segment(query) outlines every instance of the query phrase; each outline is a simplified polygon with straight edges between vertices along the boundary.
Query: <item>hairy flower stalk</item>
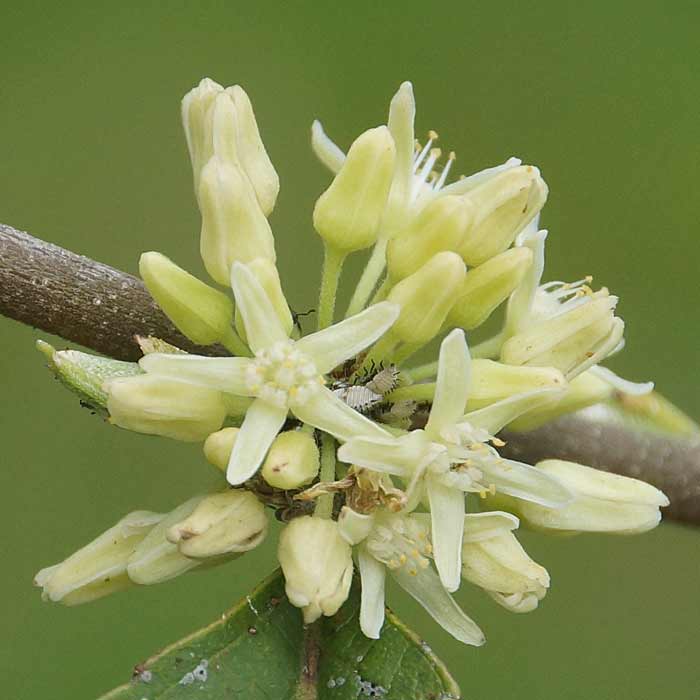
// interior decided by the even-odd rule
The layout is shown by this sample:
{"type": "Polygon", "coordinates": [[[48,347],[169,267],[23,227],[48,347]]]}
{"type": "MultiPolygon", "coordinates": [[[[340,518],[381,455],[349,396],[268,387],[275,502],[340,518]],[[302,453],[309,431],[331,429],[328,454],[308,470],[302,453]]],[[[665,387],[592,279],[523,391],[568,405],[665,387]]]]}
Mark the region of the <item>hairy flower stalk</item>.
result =
{"type": "Polygon", "coordinates": [[[313,206],[312,222],[325,247],[316,333],[305,334],[295,324],[276,265],[274,236],[268,218],[278,197],[279,179],[261,139],[250,99],[240,86],[227,87],[206,78],[183,98],[182,115],[202,221],[200,251],[209,276],[232,293],[210,287],[156,251],[142,254],[139,270],[152,296],[180,330],[196,344],[222,343],[233,355],[215,358],[188,354],[155,338],[140,339],[144,355],[138,363],[125,363],[40,345],[56,375],[118,428],[202,444],[206,460],[227,475],[227,489],[193,497],[166,515],[137,510],[61,563],[41,570],[35,578],[46,599],[74,606],[129,587],[167,580],[195,568],[228,562],[260,544],[267,534],[266,504],[284,523],[277,550],[290,602],[300,608],[307,623],[336,613],[347,598],[355,566],[362,582],[360,627],[370,639],[381,635],[387,574],[416,599],[443,628],[466,645],[481,646],[486,637],[450,595],[466,580],[512,613],[536,610],[551,584],[548,572],[529,557],[513,534],[520,524],[547,532],[641,533],[657,525],[667,497],[643,482],[555,459],[532,466],[501,457],[498,433],[505,427],[524,430],[572,410],[606,400],[613,391],[640,395],[652,387],[626,382],[598,364],[623,347],[624,322],[616,315],[618,299],[605,288],[594,290],[588,277],[573,283],[542,283],[546,234],[538,222],[549,191],[539,170],[516,159],[451,182],[455,154],[443,158],[432,130],[423,144],[415,142],[415,103],[411,83],[404,82],[391,100],[386,124],[366,129],[345,153],[329,139],[318,121],[312,127],[312,149],[335,176],[313,206]],[[372,249],[343,321],[334,323],[336,294],[344,260],[350,253],[372,249]],[[502,330],[470,351],[465,333],[482,325],[502,305],[506,309],[502,330]],[[408,357],[437,337],[440,356],[420,367],[406,366],[408,357]],[[466,512],[473,501],[482,512],[466,512]]]}

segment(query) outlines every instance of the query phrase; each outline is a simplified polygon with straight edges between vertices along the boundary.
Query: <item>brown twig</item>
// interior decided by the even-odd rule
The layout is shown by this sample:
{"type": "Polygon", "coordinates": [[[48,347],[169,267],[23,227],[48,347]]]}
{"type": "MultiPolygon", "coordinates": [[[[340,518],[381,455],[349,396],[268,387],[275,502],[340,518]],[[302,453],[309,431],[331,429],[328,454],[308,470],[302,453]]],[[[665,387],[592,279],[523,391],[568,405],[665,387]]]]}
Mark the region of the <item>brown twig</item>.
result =
{"type": "MultiPolygon", "coordinates": [[[[154,335],[188,351],[217,356],[229,354],[220,346],[197,347],[177,331],[155,304],[140,280],[108,266],[33,237],[0,223],[0,313],[117,359],[136,360],[141,354],[133,339],[135,335],[154,335]]],[[[676,520],[700,525],[700,439],[668,437],[644,431],[608,415],[584,411],[555,421],[542,428],[526,433],[509,433],[503,436],[508,442],[503,451],[509,456],[531,463],[547,458],[567,459],[646,480],[665,491],[672,503],[666,514],[676,520]]]]}
{"type": "Polygon", "coordinates": [[[0,224],[0,314],[77,343],[117,359],[136,360],[142,355],[134,339],[135,335],[154,335],[190,352],[203,352],[210,355],[225,355],[230,354],[221,346],[198,347],[181,334],[160,310],[138,278],[29,235],[6,225],[0,224]]]}

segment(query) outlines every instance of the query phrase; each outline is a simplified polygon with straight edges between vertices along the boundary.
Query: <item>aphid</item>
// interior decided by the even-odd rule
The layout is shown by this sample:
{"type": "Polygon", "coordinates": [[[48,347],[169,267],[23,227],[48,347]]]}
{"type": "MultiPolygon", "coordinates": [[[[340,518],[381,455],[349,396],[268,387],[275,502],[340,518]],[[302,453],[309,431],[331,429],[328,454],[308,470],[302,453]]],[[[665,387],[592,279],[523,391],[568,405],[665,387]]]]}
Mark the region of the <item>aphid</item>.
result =
{"type": "Polygon", "coordinates": [[[351,385],[349,386],[342,386],[333,390],[333,393],[344,401],[347,405],[361,413],[367,412],[375,405],[383,400],[383,396],[373,390],[367,385],[351,385]]]}
{"type": "Polygon", "coordinates": [[[387,367],[379,370],[365,386],[372,391],[383,396],[395,389],[399,381],[400,372],[396,366],[391,365],[387,367]]]}

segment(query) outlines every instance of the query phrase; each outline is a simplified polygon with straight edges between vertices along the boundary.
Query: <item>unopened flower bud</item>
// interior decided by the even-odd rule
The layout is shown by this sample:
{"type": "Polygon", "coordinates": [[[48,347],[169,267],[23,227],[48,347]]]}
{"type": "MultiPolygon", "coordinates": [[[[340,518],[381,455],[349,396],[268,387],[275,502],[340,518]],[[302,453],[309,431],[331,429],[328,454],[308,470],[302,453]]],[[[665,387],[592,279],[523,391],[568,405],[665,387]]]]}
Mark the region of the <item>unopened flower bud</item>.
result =
{"type": "Polygon", "coordinates": [[[165,256],[156,252],[147,252],[142,255],[139,262],[139,272],[150,294],[179,330],[195,343],[202,345],[207,345],[222,341],[230,336],[233,319],[233,303],[228,296],[204,283],[178,266],[165,256]]]}
{"type": "Polygon", "coordinates": [[[43,588],[42,599],[71,606],[88,602],[129,587],[132,583],[127,574],[127,563],[138,545],[154,527],[163,519],[165,515],[144,511],[136,511],[125,516],[114,526],[59,564],[40,570],[35,577],[35,584],[43,588]]]}
{"type": "Polygon", "coordinates": [[[556,367],[570,379],[604,358],[618,346],[624,331],[624,323],[613,315],[618,297],[612,296],[604,289],[593,294],[582,303],[566,312],[535,324],[508,339],[501,348],[501,360],[507,364],[549,367],[556,367]]]}
{"type": "Polygon", "coordinates": [[[291,521],[283,530],[279,538],[278,558],[286,580],[286,592],[290,602],[303,610],[304,621],[308,624],[318,619],[321,615],[332,616],[337,612],[348,596],[352,579],[353,566],[350,545],[340,536],[337,522],[312,516],[302,516],[291,521]]]}
{"type": "Polygon", "coordinates": [[[519,431],[527,431],[540,426],[558,417],[605,401],[613,396],[615,390],[613,386],[589,371],[576,377],[569,382],[558,400],[545,406],[535,408],[508,425],[509,429],[519,431]]]}
{"type": "Polygon", "coordinates": [[[36,344],[37,349],[44,354],[48,361],[48,367],[65,386],[79,395],[81,399],[97,410],[106,407],[108,396],[103,386],[106,381],[113,378],[134,376],[144,374],[137,363],[116,360],[74,350],[56,351],[54,347],[39,339],[36,344]]]}
{"type": "Polygon", "coordinates": [[[393,336],[404,342],[414,344],[424,344],[433,338],[440,330],[455,300],[457,293],[464,281],[466,269],[461,257],[454,252],[445,251],[435,255],[416,272],[402,280],[392,288],[388,296],[388,300],[401,306],[401,313],[389,332],[393,336]]]}
{"type": "Polygon", "coordinates": [[[195,193],[198,193],[201,170],[213,154],[213,145],[211,137],[211,109],[217,96],[223,92],[224,88],[219,84],[208,78],[203,78],[199,84],[184,96],[181,107],[182,113],[182,121],[191,161],[194,175],[195,193]]]}
{"type": "Polygon", "coordinates": [[[212,111],[211,122],[213,149],[214,154],[241,167],[251,182],[261,209],[267,217],[272,212],[279,190],[279,179],[275,169],[270,160],[260,135],[250,99],[242,87],[236,85],[228,88],[217,96],[212,111]]]}
{"type": "Polygon", "coordinates": [[[465,538],[462,550],[462,578],[484,589],[499,603],[513,612],[528,612],[537,607],[538,602],[544,597],[550,582],[548,572],[529,557],[512,532],[507,531],[495,533],[492,537],[471,541],[465,528],[465,538]]]}
{"type": "Polygon", "coordinates": [[[350,148],[340,170],[327,190],[321,195],[316,203],[313,214],[314,226],[327,245],[338,251],[348,253],[369,247],[376,241],[394,171],[395,149],[393,140],[386,126],[381,126],[365,132],[357,138],[350,148]]]}
{"type": "Polygon", "coordinates": [[[567,381],[559,370],[547,367],[516,367],[485,359],[476,359],[472,361],[471,378],[471,386],[467,404],[468,410],[472,411],[487,406],[515,395],[529,393],[544,389],[564,389],[567,381]]]}
{"type": "MultiPolygon", "coordinates": [[[[248,267],[260,283],[272,305],[287,335],[291,335],[294,325],[294,321],[282,288],[278,271],[274,262],[267,258],[257,258],[248,263],[248,267]]],[[[239,336],[246,342],[247,338],[244,324],[238,310],[236,310],[235,319],[235,326],[239,336]]]]}
{"type": "Polygon", "coordinates": [[[144,374],[131,377],[110,380],[103,385],[108,395],[107,406],[110,416],[110,422],[120,427],[137,432],[164,436],[183,441],[200,441],[221,427],[226,414],[226,409],[222,395],[219,391],[178,380],[152,375],[144,374]]]}
{"type": "Polygon", "coordinates": [[[273,209],[279,189],[279,180],[261,139],[250,100],[244,90],[238,85],[225,88],[206,77],[182,99],[182,119],[193,168],[195,184],[195,192],[199,194],[199,182],[203,168],[213,155],[238,166],[244,171],[252,186],[261,209],[267,217],[273,209]]]}
{"type": "Polygon", "coordinates": [[[390,278],[394,281],[398,281],[417,271],[425,263],[436,254],[443,251],[457,251],[466,234],[473,217],[473,205],[470,201],[458,196],[443,196],[430,201],[409,224],[406,229],[390,241],[387,248],[387,267],[390,278]]]}
{"type": "Polygon", "coordinates": [[[571,462],[556,460],[547,460],[536,464],[538,468],[557,479],[574,494],[574,501],[560,509],[552,509],[513,498],[515,511],[527,525],[539,530],[564,533],[593,532],[620,534],[638,534],[654,528],[661,520],[660,508],[668,505],[669,501],[663,492],[640,480],[606,472],[571,462]]]}
{"type": "Polygon", "coordinates": [[[317,476],[320,466],[319,451],[314,438],[311,434],[300,431],[286,431],[277,435],[272,443],[262,467],[262,475],[266,482],[276,488],[287,490],[298,488],[310,482],[317,476]]]}
{"type": "Polygon", "coordinates": [[[128,576],[133,582],[143,585],[150,585],[166,581],[200,565],[200,560],[188,558],[179,551],[178,545],[171,543],[166,536],[171,527],[189,516],[205,496],[196,496],[183,503],[160,520],[137,546],[129,559],[127,569],[128,576]]]}
{"type": "Polygon", "coordinates": [[[231,454],[238,434],[240,429],[233,427],[227,427],[212,433],[207,437],[203,445],[203,449],[206,459],[213,465],[225,473],[227,469],[231,454]]]}
{"type": "Polygon", "coordinates": [[[467,265],[480,265],[492,257],[508,249],[518,233],[527,225],[542,208],[547,198],[547,187],[537,168],[530,166],[517,166],[497,174],[465,195],[475,206],[474,222],[459,251],[467,265]]]}
{"type": "Polygon", "coordinates": [[[199,189],[199,204],[202,216],[200,252],[208,273],[218,284],[230,286],[230,271],[234,262],[248,262],[260,257],[275,261],[274,239],[268,222],[257,200],[251,183],[240,166],[214,156],[203,167],[199,189]]]}
{"type": "Polygon", "coordinates": [[[267,533],[268,521],[263,504],[251,492],[238,489],[230,489],[221,493],[209,495],[199,502],[190,516],[171,526],[165,535],[169,542],[177,544],[181,553],[188,557],[199,559],[248,551],[258,546],[264,539],[267,533]]]}
{"type": "Polygon", "coordinates": [[[459,295],[448,317],[448,324],[468,330],[473,329],[484,323],[495,309],[506,300],[521,282],[532,262],[532,252],[529,248],[521,247],[508,250],[493,257],[478,267],[469,270],[459,295]]]}

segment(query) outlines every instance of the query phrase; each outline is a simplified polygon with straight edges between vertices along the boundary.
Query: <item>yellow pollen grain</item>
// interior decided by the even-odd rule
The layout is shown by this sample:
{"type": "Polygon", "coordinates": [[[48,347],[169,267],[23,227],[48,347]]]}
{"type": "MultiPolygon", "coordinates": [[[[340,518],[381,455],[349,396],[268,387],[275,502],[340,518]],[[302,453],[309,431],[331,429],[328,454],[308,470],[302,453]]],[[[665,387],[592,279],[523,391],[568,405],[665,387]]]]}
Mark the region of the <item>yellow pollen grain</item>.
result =
{"type": "Polygon", "coordinates": [[[432,140],[435,140],[439,138],[437,131],[431,130],[428,133],[428,138],[432,140]]]}
{"type": "Polygon", "coordinates": [[[494,446],[498,447],[502,447],[506,445],[506,442],[496,437],[494,437],[491,441],[494,446]]]}
{"type": "Polygon", "coordinates": [[[417,576],[417,570],[415,569],[410,569],[409,572],[410,575],[413,576],[417,576]]]}
{"type": "Polygon", "coordinates": [[[405,554],[401,554],[399,561],[401,565],[405,564],[407,560],[407,558],[405,554]]]}
{"type": "Polygon", "coordinates": [[[428,543],[425,546],[425,550],[426,554],[432,554],[433,550],[432,544],[428,543]]]}

